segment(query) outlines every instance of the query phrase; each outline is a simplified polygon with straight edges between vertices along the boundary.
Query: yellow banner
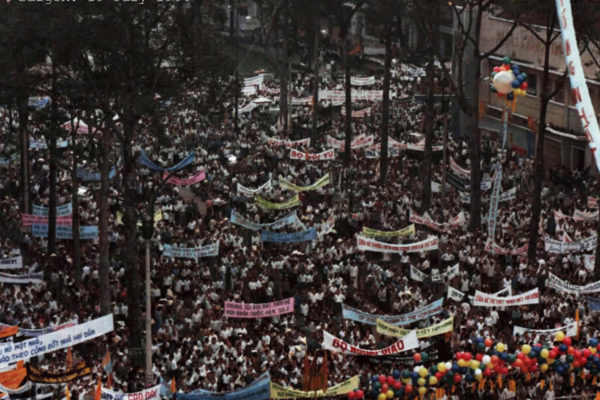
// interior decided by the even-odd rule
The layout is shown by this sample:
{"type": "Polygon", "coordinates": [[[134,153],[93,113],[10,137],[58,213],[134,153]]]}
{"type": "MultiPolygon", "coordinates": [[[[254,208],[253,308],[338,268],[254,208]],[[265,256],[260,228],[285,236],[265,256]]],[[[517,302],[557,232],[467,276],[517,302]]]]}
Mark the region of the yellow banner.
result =
{"type": "Polygon", "coordinates": [[[322,177],[314,183],[308,186],[299,186],[294,184],[290,182],[284,178],[279,178],[279,184],[281,188],[290,190],[296,192],[301,192],[313,190],[318,189],[327,185],[330,183],[330,177],[328,173],[322,177]]]}
{"type": "MultiPolygon", "coordinates": [[[[419,339],[426,338],[446,333],[453,330],[453,317],[451,317],[438,323],[425,328],[415,330],[419,339]]],[[[380,319],[376,319],[376,331],[387,336],[398,337],[402,337],[408,334],[410,330],[403,329],[387,323],[380,319]]]]}
{"type": "Polygon", "coordinates": [[[357,375],[343,382],[329,388],[324,393],[322,390],[314,391],[303,391],[291,388],[284,387],[272,382],[270,384],[270,399],[285,399],[304,398],[327,397],[347,394],[348,393],[359,387],[359,376],[357,375]]]}
{"type": "Polygon", "coordinates": [[[383,231],[372,229],[364,226],[362,232],[364,236],[373,237],[406,237],[415,235],[415,226],[416,225],[412,224],[400,230],[392,231],[383,231]]]}
{"type": "Polygon", "coordinates": [[[267,200],[258,194],[255,199],[256,204],[261,207],[270,209],[279,210],[288,209],[296,206],[300,204],[299,196],[298,194],[286,201],[282,203],[275,203],[267,200]]]}

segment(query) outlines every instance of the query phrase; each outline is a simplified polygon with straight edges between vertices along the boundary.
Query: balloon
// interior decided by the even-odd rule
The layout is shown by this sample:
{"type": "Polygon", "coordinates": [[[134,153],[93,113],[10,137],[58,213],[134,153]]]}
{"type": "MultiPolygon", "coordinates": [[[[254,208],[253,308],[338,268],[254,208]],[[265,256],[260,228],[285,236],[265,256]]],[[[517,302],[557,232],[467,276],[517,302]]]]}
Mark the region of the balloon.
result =
{"type": "Polygon", "coordinates": [[[510,64],[511,62],[511,61],[510,57],[506,56],[502,59],[502,63],[506,65],[506,64],[510,64]]]}
{"type": "Polygon", "coordinates": [[[495,365],[499,363],[500,361],[499,357],[496,355],[492,355],[491,358],[491,363],[495,365]]]}
{"type": "Polygon", "coordinates": [[[362,390],[358,390],[356,393],[356,398],[359,399],[363,399],[364,397],[364,391],[362,390]]]}
{"type": "Polygon", "coordinates": [[[378,382],[379,378],[380,377],[376,374],[372,376],[372,381],[373,383],[378,382]]]}
{"type": "Polygon", "coordinates": [[[513,88],[512,83],[515,79],[514,73],[511,71],[502,71],[497,73],[494,77],[492,81],[492,85],[494,86],[498,93],[506,94],[512,92],[513,88]]]}
{"type": "Polygon", "coordinates": [[[375,382],[373,386],[374,386],[375,389],[379,390],[381,387],[381,383],[377,382],[375,382]]]}
{"type": "Polygon", "coordinates": [[[545,348],[540,351],[540,353],[541,357],[545,359],[547,359],[549,355],[549,350],[545,348]]]}
{"type": "Polygon", "coordinates": [[[527,344],[524,344],[521,349],[522,353],[527,354],[531,351],[531,346],[527,344]]]}
{"type": "Polygon", "coordinates": [[[383,384],[387,381],[387,377],[384,375],[380,375],[379,377],[379,381],[382,385],[383,384]]]}
{"type": "Polygon", "coordinates": [[[441,362],[439,363],[438,363],[437,367],[438,371],[442,373],[446,371],[446,367],[445,363],[441,362]]]}
{"type": "Polygon", "coordinates": [[[407,393],[411,393],[413,390],[413,386],[409,384],[408,383],[405,387],[405,392],[407,393]]]}
{"type": "Polygon", "coordinates": [[[559,342],[561,342],[565,339],[565,335],[564,332],[560,331],[555,334],[555,340],[559,342]]]}
{"type": "Polygon", "coordinates": [[[453,378],[454,382],[456,383],[460,382],[460,381],[462,378],[463,377],[459,374],[455,374],[453,378]]]}
{"type": "Polygon", "coordinates": [[[428,375],[428,371],[425,367],[421,367],[419,370],[419,376],[424,377],[428,375]]]}
{"type": "Polygon", "coordinates": [[[500,352],[501,353],[505,351],[505,344],[504,344],[500,342],[496,344],[496,351],[500,352]]]}
{"type": "Polygon", "coordinates": [[[393,376],[389,376],[388,375],[387,380],[388,385],[393,385],[395,381],[394,377],[393,376]]]}
{"type": "Polygon", "coordinates": [[[466,361],[470,361],[472,357],[472,354],[470,353],[464,353],[463,359],[466,361]]]}
{"type": "Polygon", "coordinates": [[[428,382],[430,386],[433,386],[437,384],[438,383],[438,379],[434,376],[432,376],[429,378],[429,382],[428,382]]]}
{"type": "Polygon", "coordinates": [[[377,399],[380,400],[387,400],[387,398],[386,394],[382,393],[379,394],[377,399]]]}
{"type": "Polygon", "coordinates": [[[394,370],[393,373],[393,378],[395,379],[399,379],[401,375],[399,370],[394,370]]]}
{"type": "Polygon", "coordinates": [[[513,80],[511,84],[514,89],[520,88],[518,87],[522,84],[521,83],[518,79],[514,79],[516,80],[513,80]]]}
{"type": "Polygon", "coordinates": [[[452,363],[450,362],[446,362],[446,370],[448,370],[452,369],[452,363]]]}
{"type": "Polygon", "coordinates": [[[512,100],[510,101],[514,100],[514,93],[512,92],[508,93],[506,95],[507,100],[512,100]]]}
{"type": "Polygon", "coordinates": [[[381,392],[386,393],[389,389],[389,385],[386,383],[381,385],[381,392]]]}
{"type": "Polygon", "coordinates": [[[421,355],[423,362],[427,362],[429,360],[429,356],[427,352],[421,352],[421,355]]]}
{"type": "Polygon", "coordinates": [[[476,360],[471,360],[469,365],[471,369],[475,370],[475,369],[479,368],[480,364],[481,364],[480,361],[476,360]]]}
{"type": "Polygon", "coordinates": [[[520,86],[520,89],[526,90],[528,87],[528,83],[526,82],[522,82],[520,86]]]}
{"type": "Polygon", "coordinates": [[[567,345],[563,344],[562,344],[560,345],[559,346],[559,350],[562,354],[563,353],[567,352],[568,348],[567,345]]]}
{"type": "Polygon", "coordinates": [[[386,393],[387,400],[388,399],[392,399],[394,396],[394,391],[392,390],[388,390],[386,393]]]}
{"type": "Polygon", "coordinates": [[[478,344],[477,342],[477,350],[480,351],[484,351],[485,349],[485,344],[483,342],[479,342],[478,344]]]}
{"type": "Polygon", "coordinates": [[[487,347],[491,347],[493,344],[493,342],[491,338],[486,338],[484,342],[485,346],[487,347]]]}
{"type": "Polygon", "coordinates": [[[428,389],[423,386],[422,386],[418,388],[418,391],[419,395],[423,396],[426,392],[427,390],[428,389]]]}
{"type": "Polygon", "coordinates": [[[570,337],[565,337],[563,341],[563,343],[567,346],[571,346],[571,344],[572,342],[570,337]]]}
{"type": "Polygon", "coordinates": [[[423,377],[422,377],[417,380],[417,384],[420,386],[424,386],[426,382],[425,378],[423,377]]]}
{"type": "Polygon", "coordinates": [[[589,348],[585,348],[587,349],[584,349],[582,353],[583,357],[587,358],[590,357],[591,353],[591,350],[589,348]]]}
{"type": "Polygon", "coordinates": [[[457,362],[458,366],[461,367],[466,367],[469,363],[463,359],[459,359],[457,362]]]}
{"type": "Polygon", "coordinates": [[[413,356],[414,361],[418,363],[419,362],[420,362],[422,358],[420,353],[415,353],[413,356]]]}
{"type": "Polygon", "coordinates": [[[591,338],[589,342],[589,345],[592,347],[594,347],[598,346],[598,340],[595,338],[591,338]]]}
{"type": "Polygon", "coordinates": [[[402,386],[400,382],[396,382],[393,384],[393,388],[396,390],[400,389],[402,386]]]}

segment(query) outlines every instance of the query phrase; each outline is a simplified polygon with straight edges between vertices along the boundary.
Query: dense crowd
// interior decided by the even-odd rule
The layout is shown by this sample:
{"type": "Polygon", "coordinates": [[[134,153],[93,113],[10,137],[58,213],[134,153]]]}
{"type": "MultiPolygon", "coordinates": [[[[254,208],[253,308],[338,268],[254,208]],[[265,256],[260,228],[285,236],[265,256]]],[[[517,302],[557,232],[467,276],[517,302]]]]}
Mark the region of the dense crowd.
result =
{"type": "MultiPolygon", "coordinates": [[[[446,295],[449,285],[465,294],[463,301],[444,300],[443,312],[409,326],[421,329],[453,315],[455,327],[450,335],[440,335],[421,342],[422,349],[435,349],[439,361],[451,360],[456,352],[477,352],[475,337],[491,337],[513,349],[524,343],[552,342],[553,337],[513,336],[513,326],[548,329],[571,323],[578,309],[581,316],[580,346],[598,335],[596,315],[589,311],[585,298],[567,294],[545,287],[549,272],[575,284],[593,282],[594,272],[581,253],[559,254],[545,252],[543,238],[578,240],[596,234],[595,221],[570,218],[575,210],[588,211],[587,197],[598,193],[598,181],[591,177],[576,184],[545,181],[538,259],[531,263],[522,255],[498,255],[486,251],[487,228],[472,234],[466,224],[439,233],[417,224],[415,237],[401,239],[405,244],[439,235],[439,251],[395,255],[358,251],[355,236],[365,226],[387,232],[409,226],[411,209],[444,224],[462,211],[468,220],[469,205],[451,185],[443,199],[439,187],[442,177],[441,152],[434,152],[432,207],[423,211],[421,204],[421,151],[403,150],[391,158],[386,185],[379,185],[379,159],[365,157],[364,148],[352,152],[352,163],[345,169],[340,152],[334,161],[291,161],[288,148],[269,145],[264,136],[297,140],[310,134],[311,105],[292,105],[293,132],[282,132],[276,113],[279,99],[276,82],[266,82],[261,90],[245,99],[242,107],[260,95],[271,102],[239,115],[239,132],[234,132],[231,114],[225,121],[200,114],[195,106],[202,93],[185,100],[165,119],[165,137],[159,140],[142,124],[134,147],[162,166],[176,165],[191,150],[197,156],[193,167],[177,174],[181,179],[206,170],[206,180],[187,187],[164,183],[162,174],[138,165],[135,182],[141,208],[150,209],[149,199],[156,194],[155,210],[161,209],[152,241],[152,308],[153,374],[156,382],[174,379],[180,393],[200,388],[221,393],[245,387],[263,372],[270,371],[272,381],[286,386],[301,387],[305,354],[323,363],[321,348],[323,330],[362,348],[382,348],[395,340],[377,333],[374,327],[342,318],[342,303],[373,314],[398,315],[408,313],[446,295]],[[272,179],[273,189],[260,194],[273,202],[283,202],[294,195],[275,183],[282,177],[300,186],[309,185],[329,172],[332,182],[321,189],[300,193],[299,221],[278,231],[291,232],[319,226],[333,215],[336,227],[314,241],[297,243],[262,243],[259,234],[229,222],[232,209],[257,223],[273,222],[291,212],[258,208],[253,199],[238,192],[237,184],[254,189],[272,179]],[[294,313],[263,319],[236,319],[224,317],[224,301],[260,303],[294,297],[294,313]],[[477,290],[490,293],[509,287],[515,295],[539,287],[540,304],[502,309],[472,306],[467,298],[477,290]],[[161,257],[164,246],[195,247],[219,242],[219,256],[194,259],[161,257]],[[411,280],[411,266],[433,277],[458,263],[461,273],[447,281],[411,280]]],[[[71,241],[59,240],[56,253],[46,257],[46,241],[21,228],[19,161],[0,168],[0,258],[23,255],[28,271],[44,270],[44,283],[25,285],[0,284],[0,322],[25,328],[38,328],[74,320],[82,321],[99,316],[99,241],[82,239],[82,284],[74,285],[71,241]]],[[[143,389],[143,371],[132,368],[126,323],[127,309],[123,244],[127,228],[121,221],[123,185],[118,157],[114,157],[117,175],[110,183],[110,288],[116,332],[75,348],[74,358],[92,360],[95,372],[105,373],[99,363],[108,349],[112,355],[115,390],[134,392],[143,389]]],[[[500,203],[495,242],[503,248],[519,248],[527,243],[531,210],[532,160],[499,150],[496,138],[485,138],[484,180],[492,179],[494,163],[502,163],[502,191],[516,187],[516,198],[500,203]]],[[[398,65],[392,80],[390,137],[397,141],[417,144],[423,137],[423,105],[412,100],[418,80],[398,65]]],[[[573,384],[558,374],[547,374],[551,387],[532,384],[516,373],[516,394],[506,388],[485,387],[473,393],[468,385],[458,385],[453,398],[550,398],[596,391],[578,376],[573,384]]],[[[371,385],[371,375],[413,366],[333,353],[328,357],[330,386],[358,374],[365,392],[371,385]]],[[[30,149],[31,204],[47,206],[49,199],[48,150],[30,149]]],[[[374,134],[379,143],[382,103],[365,101],[353,105],[357,111],[370,106],[370,114],[352,121],[353,136],[374,134]]],[[[326,134],[342,140],[344,119],[338,104],[324,103],[319,145],[310,152],[324,151],[326,134]]],[[[98,225],[99,183],[82,182],[79,210],[82,225],[98,225]]],[[[60,152],[57,205],[70,202],[73,143],[60,152]]],[[[0,120],[0,155],[8,156],[17,150],[16,115],[3,110],[0,120]]],[[[447,158],[468,169],[467,143],[461,138],[450,139],[447,158]]],[[[292,81],[292,96],[300,98],[312,94],[311,81],[299,73],[292,81]]],[[[94,374],[71,384],[72,398],[81,398],[95,387],[94,374]]],[[[38,364],[58,371],[66,365],[64,350],[41,357],[38,364]]],[[[435,145],[441,145],[443,110],[437,109],[435,145]]],[[[77,145],[92,149],[93,136],[79,134],[77,145]]],[[[80,167],[93,172],[99,171],[97,159],[87,159],[80,167]]],[[[483,214],[486,219],[491,188],[483,191],[483,214]]],[[[344,85],[334,81],[321,87],[341,91],[344,85]]],[[[380,89],[383,81],[379,76],[369,89],[380,89]]],[[[42,138],[32,121],[31,138],[42,138]]],[[[142,239],[138,251],[143,256],[142,239]]]]}

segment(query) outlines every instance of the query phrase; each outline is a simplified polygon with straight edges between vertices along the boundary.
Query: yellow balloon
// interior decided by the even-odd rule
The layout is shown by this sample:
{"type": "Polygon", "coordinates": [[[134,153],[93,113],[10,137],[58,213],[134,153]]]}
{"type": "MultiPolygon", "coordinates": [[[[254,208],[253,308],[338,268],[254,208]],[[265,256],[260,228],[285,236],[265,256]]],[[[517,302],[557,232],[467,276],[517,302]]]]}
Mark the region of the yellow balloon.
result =
{"type": "Polygon", "coordinates": [[[546,372],[547,371],[549,367],[547,363],[545,363],[540,366],[540,370],[543,372],[546,372]]]}
{"type": "Polygon", "coordinates": [[[437,370],[442,373],[444,373],[446,370],[446,366],[444,362],[439,362],[437,366],[437,370]]]}
{"type": "Polygon", "coordinates": [[[531,350],[531,346],[527,344],[524,344],[521,349],[521,351],[525,354],[529,354],[529,353],[531,350]]]}
{"type": "Polygon", "coordinates": [[[555,340],[561,342],[563,341],[565,337],[565,333],[561,331],[560,331],[555,334],[555,340]]]}
{"type": "Polygon", "coordinates": [[[392,390],[388,390],[386,394],[387,395],[387,399],[392,399],[394,396],[394,391],[392,390]]]}
{"type": "Polygon", "coordinates": [[[550,365],[554,363],[556,360],[556,359],[549,358],[548,360],[547,358],[547,363],[550,365]]]}
{"type": "Polygon", "coordinates": [[[421,377],[424,377],[428,375],[428,371],[427,368],[423,367],[421,367],[418,372],[421,377]]]}
{"type": "Polygon", "coordinates": [[[465,367],[466,365],[466,361],[463,359],[459,359],[457,363],[459,367],[465,367]]]}
{"type": "Polygon", "coordinates": [[[505,344],[500,342],[496,344],[496,350],[499,352],[504,352],[505,348],[505,344]]]}
{"type": "Polygon", "coordinates": [[[480,381],[481,380],[483,376],[480,374],[478,375],[476,375],[474,376],[477,381],[480,381]]]}
{"type": "Polygon", "coordinates": [[[378,396],[378,400],[387,400],[387,397],[385,393],[380,393],[378,396]]]}
{"type": "Polygon", "coordinates": [[[540,354],[542,357],[543,358],[548,358],[549,354],[549,350],[545,348],[541,350],[540,354]]]}
{"type": "Polygon", "coordinates": [[[424,395],[428,389],[423,386],[422,386],[418,388],[418,392],[420,395],[424,395]]]}
{"type": "Polygon", "coordinates": [[[426,382],[425,380],[426,379],[422,377],[418,379],[417,382],[419,386],[424,386],[426,382]]]}
{"type": "Polygon", "coordinates": [[[488,369],[493,369],[494,367],[494,366],[491,362],[487,364],[486,367],[488,369]]]}
{"type": "Polygon", "coordinates": [[[434,376],[431,376],[429,379],[429,385],[433,386],[437,384],[438,383],[438,379],[434,376]]]}
{"type": "Polygon", "coordinates": [[[480,361],[474,359],[470,361],[470,368],[474,370],[480,367],[480,361]]]}
{"type": "Polygon", "coordinates": [[[590,350],[592,354],[596,354],[597,350],[597,348],[595,347],[589,347],[590,350]]]}
{"type": "Polygon", "coordinates": [[[411,382],[411,379],[409,378],[404,378],[406,379],[402,379],[402,382],[405,384],[407,384],[411,382]]]}

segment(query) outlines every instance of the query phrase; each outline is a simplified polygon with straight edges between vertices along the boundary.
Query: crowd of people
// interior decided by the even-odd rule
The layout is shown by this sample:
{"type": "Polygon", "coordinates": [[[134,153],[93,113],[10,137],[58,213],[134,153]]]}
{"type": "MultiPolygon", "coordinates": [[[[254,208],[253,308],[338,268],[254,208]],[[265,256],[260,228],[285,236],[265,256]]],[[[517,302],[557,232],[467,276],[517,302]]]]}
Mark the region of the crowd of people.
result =
{"type": "MultiPolygon", "coordinates": [[[[350,166],[343,165],[341,151],[333,161],[291,160],[286,146],[274,146],[266,137],[295,141],[310,133],[311,104],[293,105],[290,132],[284,132],[276,114],[279,100],[276,82],[266,82],[239,107],[265,96],[269,102],[239,115],[239,130],[235,131],[232,117],[214,119],[195,111],[199,95],[184,100],[165,121],[166,139],[159,140],[141,125],[134,149],[164,167],[174,165],[194,150],[196,159],[193,168],[176,173],[183,179],[204,170],[207,179],[186,187],[163,182],[163,175],[139,165],[136,172],[136,189],[143,207],[156,194],[153,213],[160,210],[154,229],[151,276],[153,373],[155,383],[174,381],[178,392],[187,393],[195,389],[226,393],[245,387],[267,370],[275,383],[301,389],[304,357],[328,363],[329,386],[360,374],[360,387],[370,394],[372,375],[413,368],[414,361],[329,354],[327,359],[320,350],[324,331],[366,350],[386,347],[397,339],[378,334],[374,326],[342,318],[343,304],[377,315],[403,315],[445,297],[442,312],[403,328],[423,328],[453,316],[453,332],[422,340],[420,351],[436,349],[434,362],[452,360],[456,352],[478,352],[476,338],[490,338],[515,350],[525,343],[552,343],[553,336],[513,335],[513,328],[550,329],[572,323],[577,309],[581,319],[578,339],[573,338],[574,346],[585,347],[589,339],[598,336],[598,317],[587,306],[586,298],[554,290],[545,285],[550,273],[578,285],[594,281],[593,263],[585,262],[595,249],[563,255],[545,251],[544,238],[573,242],[596,234],[596,220],[571,217],[576,210],[592,213],[587,198],[596,194],[600,183],[593,176],[567,187],[561,182],[545,182],[537,261],[527,261],[526,254],[504,255],[489,252],[486,226],[470,233],[466,222],[439,232],[418,224],[414,237],[377,239],[394,243],[413,243],[435,235],[439,237],[439,251],[387,254],[358,250],[356,236],[366,227],[388,232],[410,226],[412,211],[444,224],[462,212],[468,222],[469,203],[457,189],[449,185],[443,198],[439,188],[445,168],[439,151],[434,152],[432,207],[424,211],[421,202],[421,179],[424,106],[413,99],[418,78],[397,64],[391,84],[390,136],[395,141],[414,145],[413,150],[401,150],[391,158],[385,186],[379,183],[379,158],[367,158],[365,148],[352,151],[350,166]],[[272,187],[259,195],[278,204],[295,195],[276,184],[282,177],[299,186],[308,186],[329,172],[331,182],[322,188],[300,193],[296,222],[277,230],[286,233],[321,227],[332,216],[336,225],[312,241],[296,243],[262,242],[259,233],[230,222],[233,209],[256,224],[273,222],[292,212],[258,207],[253,197],[240,192],[237,185],[255,189],[271,180],[272,187]],[[294,312],[269,318],[243,319],[224,317],[224,302],[264,303],[294,297],[294,312]],[[468,299],[476,290],[491,293],[508,288],[515,294],[539,288],[539,304],[500,309],[473,306],[468,299]],[[218,256],[195,259],[163,257],[165,245],[188,248],[219,243],[218,256]],[[445,280],[430,279],[458,263],[461,272],[445,280]],[[449,286],[465,294],[460,302],[447,297],[449,286]],[[424,281],[413,280],[411,267],[427,275],[424,281]]],[[[71,241],[59,240],[56,253],[46,256],[46,241],[21,226],[21,191],[19,161],[15,160],[0,167],[0,259],[22,255],[27,271],[44,271],[44,283],[20,285],[0,283],[0,322],[25,328],[40,328],[75,320],[81,322],[100,315],[99,240],[81,240],[82,281],[75,287],[71,241]]],[[[107,350],[111,353],[113,389],[127,393],[144,389],[144,371],[133,367],[127,337],[133,333],[126,326],[128,310],[123,249],[126,230],[134,228],[123,224],[122,179],[119,162],[115,156],[116,177],[110,182],[110,285],[115,332],[75,348],[74,358],[92,360],[95,374],[109,374],[99,365],[107,350]]],[[[515,197],[499,204],[495,243],[503,249],[518,249],[527,243],[531,210],[532,160],[505,153],[492,137],[487,139],[490,156],[483,159],[484,180],[492,181],[492,165],[502,163],[502,192],[516,187],[515,197]]],[[[574,382],[557,373],[546,373],[550,385],[537,385],[517,372],[515,389],[485,386],[472,393],[470,385],[460,384],[447,398],[524,399],[597,393],[590,381],[577,376],[574,382]]],[[[50,184],[47,149],[30,149],[30,204],[48,206],[50,184]]],[[[371,109],[366,115],[352,119],[353,136],[373,135],[379,143],[382,104],[376,100],[354,103],[355,110],[371,109]]],[[[335,102],[323,102],[318,145],[309,152],[326,150],[326,134],[343,140],[344,118],[335,102]]],[[[98,225],[99,182],[81,182],[79,210],[82,225],[98,225]]],[[[71,197],[71,165],[74,142],[60,151],[57,205],[68,203],[71,197]]],[[[17,153],[16,114],[3,109],[0,120],[0,157],[17,153]]],[[[448,159],[468,170],[468,150],[464,138],[449,139],[448,159]]],[[[71,398],[92,398],[97,379],[94,373],[71,383],[71,398]]],[[[66,368],[65,350],[41,356],[38,364],[53,371],[66,368]]],[[[311,80],[298,73],[292,81],[292,97],[302,98],[312,94],[311,80]]],[[[435,145],[441,145],[443,111],[438,109],[435,145]]],[[[482,213],[486,221],[491,187],[483,191],[482,213]]],[[[97,160],[91,158],[79,167],[92,172],[99,171],[97,160]]],[[[98,138],[80,133],[77,146],[85,147],[98,138]]],[[[334,81],[321,89],[342,90],[343,84],[334,81]]],[[[378,76],[368,90],[381,89],[383,79],[378,76]]],[[[32,122],[31,139],[42,139],[32,122]]]]}

